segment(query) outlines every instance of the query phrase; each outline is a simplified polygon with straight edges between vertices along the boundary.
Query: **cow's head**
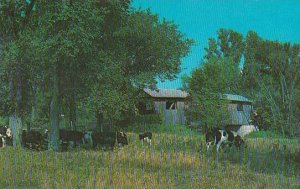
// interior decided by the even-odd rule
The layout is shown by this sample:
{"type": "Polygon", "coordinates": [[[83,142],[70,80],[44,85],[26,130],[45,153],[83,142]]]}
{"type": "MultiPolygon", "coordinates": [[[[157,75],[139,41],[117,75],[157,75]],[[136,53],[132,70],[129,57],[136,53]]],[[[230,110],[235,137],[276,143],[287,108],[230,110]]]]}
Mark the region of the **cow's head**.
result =
{"type": "Polygon", "coordinates": [[[5,125],[6,129],[6,135],[8,138],[12,138],[12,133],[11,129],[6,126],[5,125]]]}
{"type": "Polygon", "coordinates": [[[45,129],[44,132],[45,135],[48,135],[49,130],[47,129],[45,129]]]}
{"type": "Polygon", "coordinates": [[[128,145],[128,142],[126,133],[122,132],[117,132],[117,140],[118,144],[124,145],[128,145]]]}
{"type": "Polygon", "coordinates": [[[92,131],[86,131],[85,133],[84,131],[83,138],[83,142],[86,144],[90,144],[91,146],[93,142],[92,139],[92,131]]]}

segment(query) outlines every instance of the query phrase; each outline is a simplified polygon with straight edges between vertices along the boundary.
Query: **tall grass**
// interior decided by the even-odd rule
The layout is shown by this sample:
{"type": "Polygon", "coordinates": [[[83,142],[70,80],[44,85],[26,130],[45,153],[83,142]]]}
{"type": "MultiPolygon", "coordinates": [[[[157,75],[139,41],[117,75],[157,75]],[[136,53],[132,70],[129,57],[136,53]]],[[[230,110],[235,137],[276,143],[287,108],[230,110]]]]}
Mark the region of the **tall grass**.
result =
{"type": "Polygon", "coordinates": [[[298,140],[261,138],[246,138],[248,147],[240,150],[232,149],[227,149],[218,154],[214,150],[206,153],[203,136],[179,126],[171,128],[165,125],[165,128],[153,127],[148,129],[154,131],[153,142],[152,146],[141,144],[136,133],[128,132],[129,145],[109,151],[76,149],[66,152],[55,152],[51,151],[35,152],[19,148],[6,147],[0,150],[0,188],[156,188],[254,188],[293,188],[298,189],[300,185],[299,180],[300,176],[299,167],[293,159],[293,154],[299,149],[298,140]],[[273,148],[273,144],[286,142],[286,148],[273,148]]]}

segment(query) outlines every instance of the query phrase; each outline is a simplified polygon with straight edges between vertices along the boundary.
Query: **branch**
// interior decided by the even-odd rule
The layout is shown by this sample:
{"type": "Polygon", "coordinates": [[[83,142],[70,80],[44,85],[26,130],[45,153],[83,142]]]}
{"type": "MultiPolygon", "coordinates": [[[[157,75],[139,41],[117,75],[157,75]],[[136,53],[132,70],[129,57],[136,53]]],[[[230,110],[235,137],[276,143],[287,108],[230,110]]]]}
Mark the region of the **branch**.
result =
{"type": "Polygon", "coordinates": [[[35,4],[36,0],[31,0],[30,4],[28,5],[25,11],[25,19],[24,23],[27,23],[29,19],[29,17],[35,4]]]}

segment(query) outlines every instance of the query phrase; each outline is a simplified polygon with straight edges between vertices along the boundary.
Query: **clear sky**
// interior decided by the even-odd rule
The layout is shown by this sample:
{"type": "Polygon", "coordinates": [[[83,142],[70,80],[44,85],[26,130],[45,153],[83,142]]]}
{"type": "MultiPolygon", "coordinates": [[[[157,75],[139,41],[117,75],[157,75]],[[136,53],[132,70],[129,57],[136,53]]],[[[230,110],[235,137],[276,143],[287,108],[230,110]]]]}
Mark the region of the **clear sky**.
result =
{"type": "Polygon", "coordinates": [[[182,60],[182,70],[177,79],[173,81],[161,82],[158,83],[158,88],[177,88],[181,86],[181,76],[184,74],[189,74],[194,68],[198,66],[204,55],[204,48],[208,43],[208,38],[215,37],[218,29],[222,28],[231,29],[240,32],[244,35],[250,30],[256,31],[258,35],[265,39],[274,40],[285,42],[300,43],[300,0],[133,0],[133,7],[145,9],[149,7],[151,11],[160,15],[160,17],[164,17],[169,20],[173,20],[179,27],[180,31],[187,35],[186,36],[195,40],[196,44],[189,55],[182,60]]]}

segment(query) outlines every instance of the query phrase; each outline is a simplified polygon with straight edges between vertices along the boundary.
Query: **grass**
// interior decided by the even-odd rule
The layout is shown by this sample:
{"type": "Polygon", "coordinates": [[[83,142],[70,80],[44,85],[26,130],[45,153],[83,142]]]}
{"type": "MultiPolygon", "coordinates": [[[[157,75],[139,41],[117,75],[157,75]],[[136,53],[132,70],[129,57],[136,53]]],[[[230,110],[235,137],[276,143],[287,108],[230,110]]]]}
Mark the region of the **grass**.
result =
{"type": "Polygon", "coordinates": [[[295,139],[246,138],[248,147],[239,151],[234,149],[225,151],[218,154],[214,151],[206,152],[204,144],[204,137],[182,127],[162,127],[142,128],[154,131],[153,146],[142,145],[133,129],[128,133],[129,145],[112,151],[100,151],[77,149],[66,152],[55,152],[51,151],[35,152],[23,149],[9,147],[1,149],[0,156],[0,188],[156,188],[254,188],[270,189],[283,188],[293,188],[298,189],[300,185],[300,165],[295,163],[294,155],[299,149],[299,141],[295,139]],[[281,146],[274,149],[274,144],[286,144],[286,149],[281,146]]]}
{"type": "Polygon", "coordinates": [[[257,132],[253,132],[248,135],[248,138],[283,138],[283,136],[279,133],[277,133],[273,131],[268,130],[270,131],[263,131],[257,132]]]}

